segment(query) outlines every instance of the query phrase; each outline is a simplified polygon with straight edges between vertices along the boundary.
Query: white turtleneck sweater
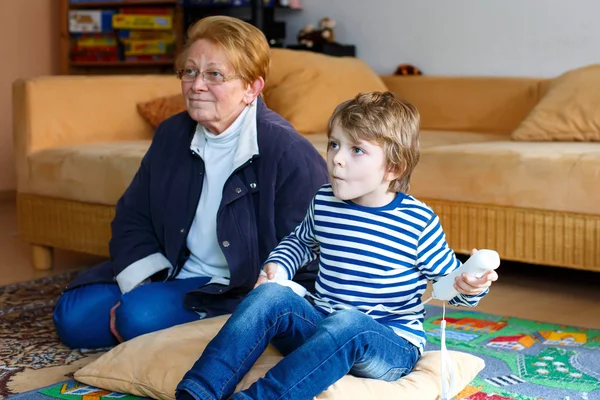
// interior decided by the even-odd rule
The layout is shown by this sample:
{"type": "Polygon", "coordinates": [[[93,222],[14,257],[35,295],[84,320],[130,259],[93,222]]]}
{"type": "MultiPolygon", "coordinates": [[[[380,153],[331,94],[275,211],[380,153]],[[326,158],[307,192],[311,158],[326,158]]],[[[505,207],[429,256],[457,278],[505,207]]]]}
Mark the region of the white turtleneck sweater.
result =
{"type": "Polygon", "coordinates": [[[211,277],[211,283],[229,284],[230,272],[227,262],[218,242],[217,233],[217,214],[221,201],[224,184],[235,168],[234,162],[241,132],[248,126],[247,120],[255,117],[254,113],[250,112],[251,107],[246,107],[230,127],[217,136],[198,124],[190,149],[203,159],[205,166],[205,172],[202,192],[191,228],[187,237],[187,246],[191,254],[176,278],[181,279],[196,277],[211,277]]]}

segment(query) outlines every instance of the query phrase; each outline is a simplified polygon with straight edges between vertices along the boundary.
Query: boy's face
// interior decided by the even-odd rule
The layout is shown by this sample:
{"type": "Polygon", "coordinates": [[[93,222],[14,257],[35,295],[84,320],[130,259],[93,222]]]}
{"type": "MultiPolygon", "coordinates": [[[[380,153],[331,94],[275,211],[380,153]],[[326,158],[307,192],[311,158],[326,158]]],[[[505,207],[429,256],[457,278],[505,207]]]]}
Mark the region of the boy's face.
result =
{"type": "Polygon", "coordinates": [[[336,123],[330,135],[327,154],[327,163],[330,181],[335,195],[340,200],[350,200],[362,206],[377,207],[386,205],[392,201],[396,194],[388,191],[390,182],[398,176],[387,171],[385,156],[382,147],[375,143],[362,140],[358,143],[353,143],[350,138],[336,123]]]}

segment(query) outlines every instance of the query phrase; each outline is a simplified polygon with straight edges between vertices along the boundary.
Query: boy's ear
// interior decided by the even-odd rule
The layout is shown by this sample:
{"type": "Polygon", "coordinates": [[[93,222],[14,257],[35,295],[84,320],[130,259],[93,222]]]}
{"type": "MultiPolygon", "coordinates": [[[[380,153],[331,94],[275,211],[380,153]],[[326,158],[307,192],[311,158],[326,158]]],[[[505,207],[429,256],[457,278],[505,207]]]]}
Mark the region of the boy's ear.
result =
{"type": "Polygon", "coordinates": [[[398,165],[390,165],[386,173],[385,179],[390,182],[394,180],[399,178],[403,174],[406,169],[405,165],[402,166],[398,165]]]}

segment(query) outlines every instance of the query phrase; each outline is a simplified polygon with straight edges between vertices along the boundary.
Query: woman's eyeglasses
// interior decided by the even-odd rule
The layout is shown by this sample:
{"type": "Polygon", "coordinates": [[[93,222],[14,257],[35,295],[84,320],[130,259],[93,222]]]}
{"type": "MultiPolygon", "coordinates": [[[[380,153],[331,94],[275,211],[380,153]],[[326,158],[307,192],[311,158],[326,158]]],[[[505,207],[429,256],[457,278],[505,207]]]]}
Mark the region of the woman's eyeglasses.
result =
{"type": "Polygon", "coordinates": [[[200,75],[204,82],[208,84],[221,84],[227,81],[239,78],[241,77],[238,75],[231,75],[227,76],[217,71],[200,71],[195,68],[185,68],[177,71],[177,77],[185,82],[194,82],[200,75]]]}

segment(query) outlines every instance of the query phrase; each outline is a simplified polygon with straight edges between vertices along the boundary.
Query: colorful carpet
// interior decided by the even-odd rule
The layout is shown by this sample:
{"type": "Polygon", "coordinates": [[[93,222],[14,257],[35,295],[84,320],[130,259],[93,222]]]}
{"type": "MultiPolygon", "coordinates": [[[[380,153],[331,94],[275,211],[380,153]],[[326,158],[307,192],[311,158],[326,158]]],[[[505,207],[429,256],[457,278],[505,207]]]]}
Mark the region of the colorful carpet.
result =
{"type": "MultiPolygon", "coordinates": [[[[447,310],[446,317],[447,326],[446,335],[448,348],[476,355],[484,359],[487,366],[456,399],[465,400],[578,400],[600,400],[600,331],[533,321],[454,309],[447,310]]],[[[428,307],[425,326],[428,336],[427,350],[439,349],[440,324],[442,309],[438,307],[428,307]]]]}
{"type": "Polygon", "coordinates": [[[78,369],[101,355],[101,353],[82,350],[72,350],[61,344],[55,332],[52,320],[52,311],[55,303],[66,284],[73,279],[74,273],[69,273],[48,278],[0,287],[0,399],[22,392],[48,385],[67,379],[78,369]]]}
{"type": "MultiPolygon", "coordinates": [[[[463,400],[600,400],[600,331],[499,316],[469,311],[446,310],[448,348],[473,354],[485,359],[486,367],[479,375],[456,399],[463,400]]],[[[71,350],[60,344],[52,325],[52,308],[63,288],[73,278],[72,273],[25,283],[0,287],[0,399],[7,397],[24,400],[46,400],[50,398],[70,400],[133,399],[138,397],[108,391],[80,384],[70,379],[75,371],[100,356],[103,352],[91,352],[83,350],[71,350]]],[[[425,325],[428,335],[427,350],[439,349],[439,323],[442,311],[440,307],[427,306],[425,325]]]]}

